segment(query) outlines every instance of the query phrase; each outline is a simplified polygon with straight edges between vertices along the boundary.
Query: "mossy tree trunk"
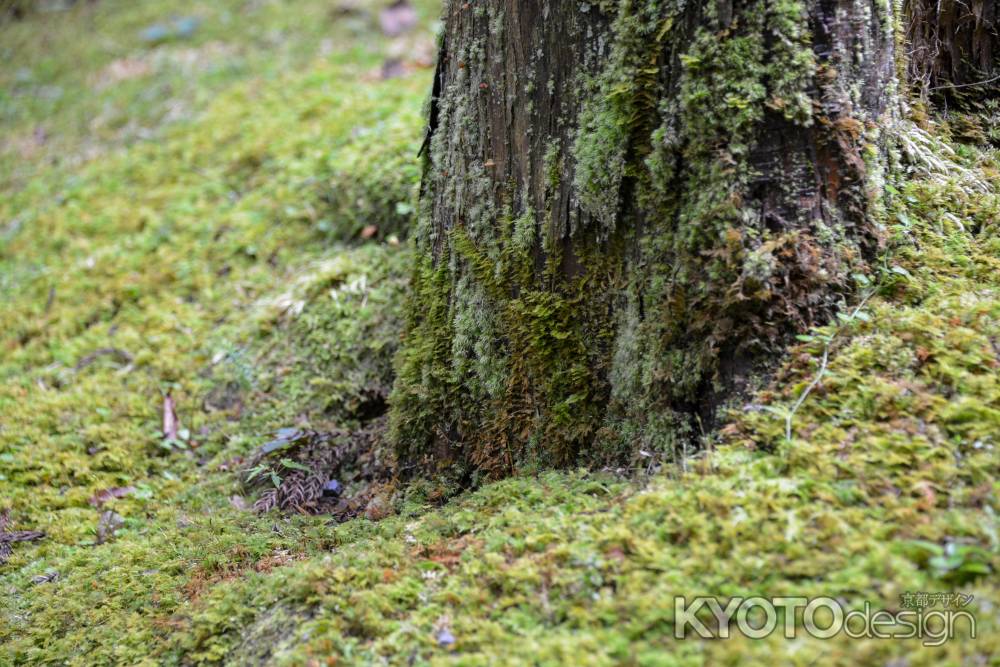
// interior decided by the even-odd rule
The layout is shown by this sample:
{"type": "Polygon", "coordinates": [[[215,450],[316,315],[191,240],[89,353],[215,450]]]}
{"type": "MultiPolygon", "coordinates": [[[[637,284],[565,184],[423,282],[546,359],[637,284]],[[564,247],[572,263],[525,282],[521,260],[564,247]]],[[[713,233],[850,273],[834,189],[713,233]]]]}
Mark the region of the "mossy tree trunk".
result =
{"type": "Polygon", "coordinates": [[[583,3],[578,0],[448,2],[431,110],[409,321],[392,402],[392,435],[403,473],[448,471],[465,480],[502,476],[529,465],[624,464],[638,452],[670,457],[711,431],[721,409],[740,394],[794,334],[831,316],[852,291],[852,274],[863,271],[879,246],[880,117],[895,107],[897,11],[889,0],[646,0],[583,3]]]}

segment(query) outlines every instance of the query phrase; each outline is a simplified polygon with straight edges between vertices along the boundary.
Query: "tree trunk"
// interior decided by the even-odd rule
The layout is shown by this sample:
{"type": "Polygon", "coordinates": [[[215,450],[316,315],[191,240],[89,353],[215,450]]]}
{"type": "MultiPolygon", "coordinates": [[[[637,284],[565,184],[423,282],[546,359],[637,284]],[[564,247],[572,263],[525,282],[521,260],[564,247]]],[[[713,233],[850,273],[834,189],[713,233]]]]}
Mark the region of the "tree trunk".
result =
{"type": "Polygon", "coordinates": [[[909,57],[908,72],[910,81],[920,85],[924,93],[937,93],[946,99],[961,103],[968,99],[991,95],[995,97],[1000,89],[1000,8],[995,0],[905,0],[903,6],[907,24],[906,33],[909,57]]]}
{"type": "Polygon", "coordinates": [[[795,333],[827,319],[852,292],[852,274],[863,271],[879,245],[880,118],[895,106],[897,21],[895,6],[887,0],[645,0],[583,3],[578,0],[448,2],[430,115],[409,320],[393,396],[392,437],[403,473],[448,471],[466,481],[509,474],[518,468],[570,464],[620,465],[639,452],[665,457],[695,445],[712,429],[721,408],[735,401],[795,333]]]}

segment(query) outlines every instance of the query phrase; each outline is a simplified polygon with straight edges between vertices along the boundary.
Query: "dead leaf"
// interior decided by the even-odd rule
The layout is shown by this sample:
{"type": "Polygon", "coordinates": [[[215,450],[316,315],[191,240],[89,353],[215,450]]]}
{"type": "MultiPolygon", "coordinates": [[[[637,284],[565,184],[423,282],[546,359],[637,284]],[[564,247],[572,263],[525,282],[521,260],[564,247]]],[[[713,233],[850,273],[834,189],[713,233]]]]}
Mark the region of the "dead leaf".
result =
{"type": "Polygon", "coordinates": [[[107,356],[111,357],[121,366],[125,367],[129,366],[133,363],[133,359],[132,355],[125,351],[117,348],[100,348],[88,354],[79,360],[73,369],[78,372],[92,364],[101,357],[107,356]]]}
{"type": "Polygon", "coordinates": [[[388,501],[382,494],[376,494],[369,501],[365,509],[365,517],[371,521],[380,521],[390,514],[390,509],[388,501]]]}
{"type": "Polygon", "coordinates": [[[164,398],[163,409],[163,437],[167,440],[178,440],[179,426],[179,422],[176,413],[174,400],[170,394],[166,394],[164,398]]]}
{"type": "Polygon", "coordinates": [[[52,582],[58,580],[60,576],[59,572],[53,570],[49,570],[45,574],[36,576],[31,579],[31,584],[36,585],[52,582]]]}
{"type": "Polygon", "coordinates": [[[123,517],[115,512],[109,510],[101,513],[98,523],[97,530],[97,544],[103,544],[114,537],[117,530],[123,526],[125,522],[123,517]]]}
{"type": "Polygon", "coordinates": [[[619,546],[615,546],[608,550],[606,554],[609,559],[612,559],[620,563],[624,562],[626,560],[626,556],[623,549],[619,546]]]}
{"type": "Polygon", "coordinates": [[[88,499],[88,503],[95,507],[99,507],[110,500],[122,498],[132,493],[136,490],[132,485],[125,487],[114,487],[97,491],[92,497],[88,499]]]}
{"type": "Polygon", "coordinates": [[[382,65],[379,76],[379,80],[388,80],[405,76],[412,70],[403,60],[396,58],[387,58],[382,65]]]}
{"type": "Polygon", "coordinates": [[[382,10],[379,15],[379,20],[380,26],[384,34],[391,37],[395,37],[403,34],[413,29],[417,24],[417,15],[411,4],[406,0],[397,0],[388,7],[382,10]]]}
{"type": "Polygon", "coordinates": [[[334,19],[347,16],[352,16],[364,13],[364,8],[359,0],[339,0],[330,11],[330,16],[334,19]]]}
{"type": "Polygon", "coordinates": [[[221,472],[227,472],[239,468],[243,463],[243,457],[237,456],[221,462],[216,469],[221,472]]]}
{"type": "Polygon", "coordinates": [[[917,506],[921,511],[928,512],[934,509],[937,504],[937,495],[930,482],[924,481],[919,481],[914,487],[915,491],[919,492],[921,496],[920,500],[917,502],[917,506]]]}
{"type": "Polygon", "coordinates": [[[0,543],[8,543],[21,542],[36,541],[45,537],[45,533],[41,531],[13,531],[11,532],[0,532],[0,543]]]}

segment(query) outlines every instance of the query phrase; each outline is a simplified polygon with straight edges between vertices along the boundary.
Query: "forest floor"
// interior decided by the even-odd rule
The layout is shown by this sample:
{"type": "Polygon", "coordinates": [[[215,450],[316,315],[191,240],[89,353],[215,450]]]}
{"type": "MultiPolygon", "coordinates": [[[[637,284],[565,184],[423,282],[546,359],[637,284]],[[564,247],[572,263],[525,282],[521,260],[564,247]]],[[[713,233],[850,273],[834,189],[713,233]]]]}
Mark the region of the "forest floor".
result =
{"type": "Polygon", "coordinates": [[[791,349],[769,387],[747,401],[707,450],[650,474],[619,476],[586,470],[529,474],[456,495],[427,482],[385,492],[379,511],[339,524],[327,516],[256,512],[240,477],[241,463],[283,428],[354,428],[370,417],[389,386],[409,268],[405,231],[419,175],[417,157],[433,58],[434,3],[418,3],[419,25],[399,37],[387,37],[406,16],[379,21],[379,4],[343,0],[240,0],[135,2],[102,0],[0,26],[0,539],[17,531],[44,531],[44,539],[11,543],[0,571],[0,664],[441,664],[662,665],[777,664],[986,665],[1000,657],[1000,484],[1000,157],[974,119],[922,125],[951,144],[932,142],[915,124],[898,127],[909,157],[889,180],[885,256],[873,275],[857,277],[862,300],[791,349]],[[795,638],[674,639],[675,596],[832,596],[848,607],[899,610],[913,592],[961,593],[978,627],[934,648],[916,640],[795,638]],[[165,397],[176,406],[177,432],[163,439],[165,397]]]}

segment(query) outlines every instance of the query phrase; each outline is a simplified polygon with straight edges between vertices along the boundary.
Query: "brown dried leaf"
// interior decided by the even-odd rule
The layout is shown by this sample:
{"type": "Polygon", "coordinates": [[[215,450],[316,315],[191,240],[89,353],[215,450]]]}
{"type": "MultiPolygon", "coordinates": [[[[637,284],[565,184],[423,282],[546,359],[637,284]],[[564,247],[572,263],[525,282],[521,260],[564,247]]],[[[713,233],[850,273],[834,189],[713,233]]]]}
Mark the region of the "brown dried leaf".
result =
{"type": "Polygon", "coordinates": [[[114,487],[97,491],[92,497],[88,499],[88,503],[95,507],[99,507],[110,500],[122,498],[132,493],[136,490],[132,485],[125,487],[114,487]]]}
{"type": "Polygon", "coordinates": [[[379,75],[379,80],[386,80],[403,77],[409,73],[411,69],[405,62],[398,58],[387,58],[382,64],[379,75]]]}
{"type": "Polygon", "coordinates": [[[164,398],[163,409],[163,437],[167,440],[178,440],[179,422],[176,413],[174,400],[170,394],[166,394],[164,398]]]}
{"type": "Polygon", "coordinates": [[[0,533],[0,543],[6,543],[23,542],[36,541],[45,537],[46,533],[39,531],[15,531],[11,532],[4,532],[0,533]]]}
{"type": "Polygon", "coordinates": [[[124,518],[119,514],[109,510],[102,513],[99,519],[97,529],[97,543],[102,544],[108,541],[114,537],[117,530],[123,526],[125,522],[124,518]]]}

